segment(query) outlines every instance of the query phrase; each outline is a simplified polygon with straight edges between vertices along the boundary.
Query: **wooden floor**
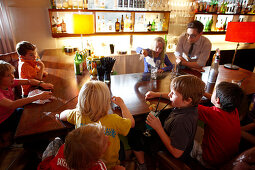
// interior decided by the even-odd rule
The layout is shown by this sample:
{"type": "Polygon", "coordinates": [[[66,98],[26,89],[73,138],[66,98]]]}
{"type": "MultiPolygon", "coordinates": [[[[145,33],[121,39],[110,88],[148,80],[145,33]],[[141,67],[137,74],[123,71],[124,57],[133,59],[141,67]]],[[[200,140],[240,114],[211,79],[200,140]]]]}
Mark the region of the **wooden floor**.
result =
{"type": "Polygon", "coordinates": [[[37,166],[40,161],[40,160],[37,155],[36,152],[26,150],[22,147],[8,147],[10,148],[1,149],[0,152],[0,170],[36,170],[37,168],[37,166]]]}

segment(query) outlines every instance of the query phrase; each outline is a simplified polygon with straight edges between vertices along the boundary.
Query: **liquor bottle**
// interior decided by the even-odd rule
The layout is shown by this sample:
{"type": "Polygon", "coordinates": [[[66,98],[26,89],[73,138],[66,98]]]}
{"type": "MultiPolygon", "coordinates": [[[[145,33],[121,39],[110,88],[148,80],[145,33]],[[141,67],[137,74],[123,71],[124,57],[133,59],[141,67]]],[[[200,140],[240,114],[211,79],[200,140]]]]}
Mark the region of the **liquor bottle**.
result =
{"type": "Polygon", "coordinates": [[[129,30],[129,19],[127,15],[127,13],[124,21],[124,29],[125,31],[129,30]]]}
{"type": "Polygon", "coordinates": [[[151,26],[151,31],[155,31],[155,20],[153,19],[151,26]]]}
{"type": "Polygon", "coordinates": [[[101,23],[100,16],[98,16],[97,25],[97,30],[98,32],[102,31],[101,27],[101,23]]]}
{"type": "Polygon", "coordinates": [[[120,31],[120,23],[118,21],[118,17],[117,20],[115,23],[115,31],[118,32],[120,31]]]}
{"type": "Polygon", "coordinates": [[[101,24],[101,31],[104,32],[107,30],[106,27],[104,16],[105,15],[102,15],[101,24]]]}
{"type": "Polygon", "coordinates": [[[72,0],[68,0],[68,8],[71,9],[73,8],[73,1],[72,0]]]}
{"type": "Polygon", "coordinates": [[[123,0],[118,0],[118,7],[121,8],[123,7],[123,0]]]}
{"type": "Polygon", "coordinates": [[[124,0],[124,8],[128,8],[128,0],[124,0]]]}
{"type": "Polygon", "coordinates": [[[108,31],[111,32],[113,31],[113,24],[111,20],[109,20],[108,23],[108,31]]]}
{"type": "Polygon", "coordinates": [[[56,9],[56,0],[50,0],[51,6],[52,9],[56,9]]]}
{"type": "Polygon", "coordinates": [[[147,26],[147,31],[151,31],[151,30],[152,25],[149,20],[149,24],[147,26]]]}
{"type": "Polygon", "coordinates": [[[62,2],[62,6],[64,9],[68,9],[68,0],[63,0],[62,2]]]}
{"type": "Polygon", "coordinates": [[[129,0],[129,8],[133,9],[134,7],[134,0],[129,0]]]}
{"type": "Polygon", "coordinates": [[[208,93],[212,93],[216,82],[219,71],[218,68],[219,70],[220,55],[220,51],[217,47],[216,52],[213,57],[213,60],[215,61],[213,61],[211,66],[210,69],[208,78],[206,88],[206,92],[208,93]]]}
{"type": "Polygon", "coordinates": [[[78,8],[80,9],[84,9],[85,7],[85,5],[84,5],[86,2],[86,0],[85,1],[84,3],[83,0],[78,0],[78,8]]]}
{"type": "Polygon", "coordinates": [[[129,25],[129,30],[132,31],[133,31],[133,26],[132,15],[130,16],[129,25]]]}
{"type": "Polygon", "coordinates": [[[75,57],[74,58],[74,65],[75,75],[81,75],[82,73],[82,59],[79,53],[78,52],[77,50],[75,57]]]}
{"type": "Polygon", "coordinates": [[[62,33],[66,32],[66,22],[65,24],[64,19],[62,19],[61,27],[61,31],[62,33]]]}
{"type": "Polygon", "coordinates": [[[227,22],[227,18],[226,18],[224,23],[223,26],[223,31],[226,31],[227,22]]]}
{"type": "Polygon", "coordinates": [[[57,33],[57,23],[54,16],[52,16],[52,33],[57,33]]]}
{"type": "Polygon", "coordinates": [[[61,33],[61,23],[59,18],[58,16],[56,21],[57,23],[57,33],[61,33]]]}
{"type": "Polygon", "coordinates": [[[123,16],[122,14],[121,23],[121,30],[123,33],[124,29],[124,21],[123,16]]]}

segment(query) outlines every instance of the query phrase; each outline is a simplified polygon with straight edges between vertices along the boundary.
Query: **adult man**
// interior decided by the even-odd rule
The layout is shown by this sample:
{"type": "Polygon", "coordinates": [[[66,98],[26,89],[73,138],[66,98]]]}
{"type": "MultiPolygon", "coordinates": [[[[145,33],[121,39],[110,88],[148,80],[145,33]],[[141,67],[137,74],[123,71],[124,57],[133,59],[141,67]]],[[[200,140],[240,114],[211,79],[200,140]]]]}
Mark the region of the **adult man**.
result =
{"type": "Polygon", "coordinates": [[[209,57],[212,45],[209,39],[203,36],[202,37],[203,29],[203,25],[200,21],[196,21],[196,20],[189,23],[188,24],[187,32],[184,34],[180,36],[178,44],[176,48],[175,54],[176,58],[176,63],[182,65],[180,66],[185,66],[196,70],[203,71],[202,68],[206,63],[209,57]]]}

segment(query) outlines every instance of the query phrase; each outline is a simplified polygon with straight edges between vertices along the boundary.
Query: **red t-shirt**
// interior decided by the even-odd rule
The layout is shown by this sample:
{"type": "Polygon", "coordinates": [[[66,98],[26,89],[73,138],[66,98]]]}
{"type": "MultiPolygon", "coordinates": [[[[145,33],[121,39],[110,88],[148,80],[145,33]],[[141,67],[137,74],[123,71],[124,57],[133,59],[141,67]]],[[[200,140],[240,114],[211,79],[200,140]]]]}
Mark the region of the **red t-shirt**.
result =
{"type": "MultiPolygon", "coordinates": [[[[58,152],[55,157],[53,156],[48,157],[46,158],[38,165],[37,170],[70,170],[70,168],[68,168],[68,166],[64,157],[64,143],[60,148],[58,152]]],[[[95,165],[89,170],[107,170],[107,169],[104,163],[100,160],[98,160],[95,165]]]]}
{"type": "Polygon", "coordinates": [[[238,151],[241,135],[240,123],[238,111],[236,108],[233,112],[226,112],[221,109],[214,106],[210,107],[199,105],[198,108],[199,119],[205,123],[204,134],[202,145],[203,154],[202,155],[204,161],[211,165],[218,165],[222,163],[231,159],[238,151]]]}

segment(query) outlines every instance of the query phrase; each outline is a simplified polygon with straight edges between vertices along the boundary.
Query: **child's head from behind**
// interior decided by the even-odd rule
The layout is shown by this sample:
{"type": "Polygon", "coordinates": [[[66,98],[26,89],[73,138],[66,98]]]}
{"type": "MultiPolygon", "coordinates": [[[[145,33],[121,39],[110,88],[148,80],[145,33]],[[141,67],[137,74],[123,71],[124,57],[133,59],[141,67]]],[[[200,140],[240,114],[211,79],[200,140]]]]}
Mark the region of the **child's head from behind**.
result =
{"type": "Polygon", "coordinates": [[[181,107],[196,106],[200,101],[205,91],[205,84],[202,80],[195,76],[191,75],[182,75],[184,76],[180,76],[173,79],[171,83],[171,91],[169,94],[170,100],[172,101],[172,105],[175,107],[181,107]]]}
{"type": "Polygon", "coordinates": [[[221,82],[216,86],[216,90],[213,92],[212,96],[211,101],[215,106],[219,105],[222,110],[229,112],[231,112],[241,104],[244,94],[242,90],[237,84],[226,82],[221,82]]]}
{"type": "Polygon", "coordinates": [[[110,108],[110,104],[111,100],[110,91],[108,87],[104,82],[98,81],[90,81],[86,83],[85,83],[81,89],[78,98],[78,102],[77,107],[81,114],[84,115],[89,116],[89,118],[93,121],[97,121],[102,117],[108,114],[108,112],[110,108]]]}
{"type": "Polygon", "coordinates": [[[29,42],[25,41],[23,41],[19,42],[16,46],[16,50],[19,56],[20,56],[27,60],[34,60],[36,56],[36,46],[29,42]]]}
{"type": "Polygon", "coordinates": [[[15,67],[13,66],[9,63],[2,60],[0,60],[0,82],[1,82],[0,84],[5,86],[9,86],[12,85],[14,77],[15,67]]]}
{"type": "Polygon", "coordinates": [[[77,170],[87,169],[91,167],[95,162],[99,160],[102,155],[106,150],[108,145],[108,138],[109,137],[105,136],[104,129],[100,123],[95,123],[93,124],[88,124],[85,126],[80,127],[70,132],[67,136],[65,140],[65,144],[64,153],[66,160],[67,163],[70,168],[77,170]]]}

